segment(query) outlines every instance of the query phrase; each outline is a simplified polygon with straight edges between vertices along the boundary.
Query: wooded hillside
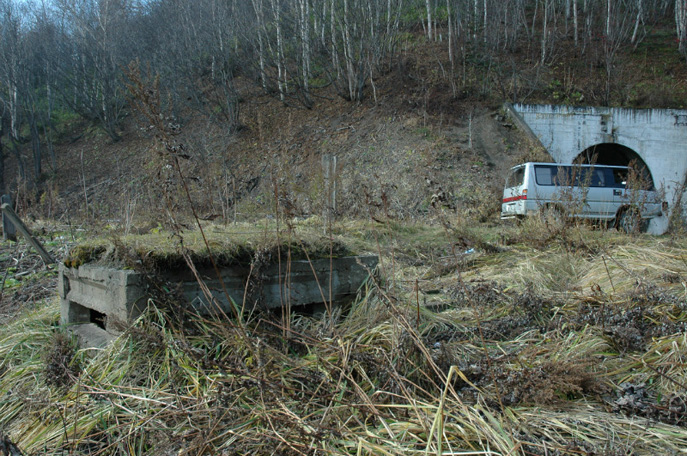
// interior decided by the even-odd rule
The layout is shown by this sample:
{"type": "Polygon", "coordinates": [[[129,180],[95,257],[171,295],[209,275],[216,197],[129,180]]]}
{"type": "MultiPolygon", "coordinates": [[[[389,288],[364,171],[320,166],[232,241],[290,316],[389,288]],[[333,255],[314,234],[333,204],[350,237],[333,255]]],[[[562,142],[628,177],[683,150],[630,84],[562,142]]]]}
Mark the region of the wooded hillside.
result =
{"type": "Polygon", "coordinates": [[[61,161],[74,159],[60,154],[58,145],[74,141],[94,126],[104,132],[112,144],[131,134],[131,116],[130,71],[140,71],[139,82],[159,91],[160,109],[174,125],[182,127],[202,118],[226,139],[256,120],[247,117],[246,101],[259,95],[272,97],[292,109],[313,108],[316,104],[331,103],[337,96],[354,106],[378,103],[384,87],[397,87],[404,74],[412,79],[415,102],[426,113],[442,116],[450,104],[428,109],[429,99],[438,91],[447,99],[479,104],[507,101],[647,107],[683,107],[687,102],[686,66],[687,46],[687,0],[249,0],[0,0],[0,190],[9,191],[20,185],[39,189],[55,175],[61,161]],[[5,175],[4,164],[9,157],[19,177],[5,175]],[[409,68],[420,61],[422,72],[409,68]]]}

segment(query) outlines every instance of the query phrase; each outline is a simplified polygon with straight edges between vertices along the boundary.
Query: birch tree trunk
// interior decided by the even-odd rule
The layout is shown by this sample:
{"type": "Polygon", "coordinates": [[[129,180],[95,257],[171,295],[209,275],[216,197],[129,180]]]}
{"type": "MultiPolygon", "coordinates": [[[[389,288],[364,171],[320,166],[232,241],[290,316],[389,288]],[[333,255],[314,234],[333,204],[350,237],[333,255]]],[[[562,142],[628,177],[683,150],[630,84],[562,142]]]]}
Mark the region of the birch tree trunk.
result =
{"type": "Polygon", "coordinates": [[[675,0],[675,16],[677,36],[679,51],[681,54],[687,58],[687,0],[675,0]]]}
{"type": "Polygon", "coordinates": [[[271,4],[273,12],[276,31],[277,49],[278,88],[280,99],[283,103],[285,100],[285,95],[288,88],[286,78],[286,74],[283,41],[281,23],[281,6],[279,0],[271,0],[271,4]]]}
{"type": "Polygon", "coordinates": [[[477,34],[479,21],[478,6],[478,0],[473,0],[473,12],[474,10],[473,17],[473,39],[476,40],[477,38],[477,34]]]}
{"type": "Polygon", "coordinates": [[[341,69],[338,52],[337,45],[337,39],[336,20],[334,0],[331,0],[330,5],[330,12],[331,16],[330,20],[331,32],[331,51],[332,65],[336,72],[336,80],[339,80],[341,76],[341,69]]]}
{"type": "Polygon", "coordinates": [[[488,15],[487,0],[483,0],[483,39],[485,44],[487,43],[488,35],[488,15]]]}
{"type": "Polygon", "coordinates": [[[308,0],[299,0],[299,24],[301,39],[302,74],[302,84],[305,103],[307,107],[311,107],[312,103],[309,86],[309,81],[311,76],[310,51],[310,24],[309,19],[310,13],[308,0]]]}
{"type": "Polygon", "coordinates": [[[455,59],[454,54],[455,40],[453,22],[453,17],[451,7],[451,0],[447,0],[446,3],[447,10],[448,30],[448,47],[450,66],[450,82],[452,90],[453,97],[456,97],[457,93],[457,89],[455,79],[455,59]]]}
{"type": "Polygon", "coordinates": [[[631,40],[631,44],[635,44],[637,40],[637,36],[639,28],[640,22],[643,22],[643,0],[637,0],[637,6],[638,10],[632,35],[631,40]]]}
{"type": "Polygon", "coordinates": [[[544,65],[545,61],[547,53],[546,54],[547,44],[547,36],[548,32],[547,28],[549,7],[548,6],[549,0],[544,0],[544,11],[542,27],[541,50],[541,64],[544,65]]]}
{"type": "Polygon", "coordinates": [[[576,48],[578,45],[578,18],[577,1],[579,0],[573,0],[573,24],[574,42],[576,48]]]}
{"type": "Polygon", "coordinates": [[[265,66],[265,52],[263,39],[264,29],[264,17],[263,4],[262,0],[252,0],[252,4],[256,15],[258,46],[259,68],[261,83],[263,90],[267,91],[267,86],[265,66]]]}
{"type": "Polygon", "coordinates": [[[427,16],[427,28],[428,38],[431,42],[432,38],[433,40],[432,22],[431,1],[429,0],[425,0],[427,16]]]}
{"type": "Polygon", "coordinates": [[[448,25],[448,49],[449,61],[451,65],[451,75],[453,76],[454,65],[454,61],[453,46],[454,46],[453,39],[454,41],[453,34],[453,21],[451,9],[451,0],[446,0],[447,15],[448,25]]]}
{"type": "Polygon", "coordinates": [[[357,100],[355,87],[356,83],[355,68],[353,59],[354,59],[351,34],[351,27],[349,19],[349,5],[348,0],[343,0],[344,10],[344,28],[343,32],[344,46],[344,56],[346,64],[346,73],[349,96],[350,101],[357,100]]]}
{"type": "Polygon", "coordinates": [[[9,94],[10,130],[10,136],[15,140],[19,140],[19,130],[18,107],[18,89],[16,84],[14,81],[10,80],[8,86],[9,94]]]}
{"type": "Polygon", "coordinates": [[[322,10],[320,24],[320,40],[321,48],[324,49],[326,48],[326,29],[327,7],[328,3],[326,0],[322,2],[322,10]]]}

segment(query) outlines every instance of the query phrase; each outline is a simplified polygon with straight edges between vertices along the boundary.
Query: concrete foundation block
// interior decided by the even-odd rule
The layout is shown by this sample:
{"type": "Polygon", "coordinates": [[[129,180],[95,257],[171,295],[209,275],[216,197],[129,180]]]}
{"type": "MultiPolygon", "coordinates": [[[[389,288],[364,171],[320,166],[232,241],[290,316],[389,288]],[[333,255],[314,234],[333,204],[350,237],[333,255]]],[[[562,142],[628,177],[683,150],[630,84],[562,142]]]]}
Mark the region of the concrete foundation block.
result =
{"type": "Polygon", "coordinates": [[[68,324],[79,323],[95,323],[109,330],[115,321],[129,321],[139,315],[146,299],[145,285],[140,274],[134,271],[118,269],[103,266],[83,265],[77,268],[69,268],[60,264],[60,278],[58,282],[58,290],[61,300],[61,315],[62,323],[68,324]]]}
{"type": "MultiPolygon", "coordinates": [[[[369,255],[307,261],[300,260],[267,265],[256,271],[242,266],[223,267],[220,271],[224,287],[213,269],[199,269],[198,273],[212,297],[207,296],[190,270],[186,269],[165,272],[162,279],[178,286],[189,311],[203,315],[222,313],[233,315],[232,304],[247,312],[255,308],[270,309],[285,306],[295,307],[341,301],[354,296],[378,263],[377,256],[369,255]]],[[[147,302],[149,284],[144,275],[134,271],[94,265],[84,265],[73,269],[61,264],[58,290],[61,300],[61,319],[63,324],[93,324],[112,333],[117,333],[118,322],[129,322],[139,316],[147,302]]]]}

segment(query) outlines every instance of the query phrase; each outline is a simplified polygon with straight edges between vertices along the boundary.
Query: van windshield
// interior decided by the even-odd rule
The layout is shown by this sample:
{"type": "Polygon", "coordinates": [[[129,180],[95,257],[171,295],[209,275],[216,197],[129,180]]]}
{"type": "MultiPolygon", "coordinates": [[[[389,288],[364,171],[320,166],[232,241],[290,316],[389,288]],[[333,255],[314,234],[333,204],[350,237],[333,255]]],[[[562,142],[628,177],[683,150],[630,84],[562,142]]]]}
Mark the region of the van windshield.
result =
{"type": "Polygon", "coordinates": [[[506,181],[506,188],[518,187],[522,185],[524,181],[525,167],[523,166],[512,170],[506,181]]]}

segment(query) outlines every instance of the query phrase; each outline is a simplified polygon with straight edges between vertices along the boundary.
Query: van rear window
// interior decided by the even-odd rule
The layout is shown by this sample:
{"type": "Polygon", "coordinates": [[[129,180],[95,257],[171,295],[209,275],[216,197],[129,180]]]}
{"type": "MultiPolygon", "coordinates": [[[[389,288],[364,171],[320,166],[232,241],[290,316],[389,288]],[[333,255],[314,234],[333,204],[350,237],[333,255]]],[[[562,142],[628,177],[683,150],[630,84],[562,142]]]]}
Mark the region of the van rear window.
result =
{"type": "Polygon", "coordinates": [[[506,181],[506,188],[509,188],[521,186],[524,183],[525,167],[519,167],[513,170],[512,170],[506,181]]]}

